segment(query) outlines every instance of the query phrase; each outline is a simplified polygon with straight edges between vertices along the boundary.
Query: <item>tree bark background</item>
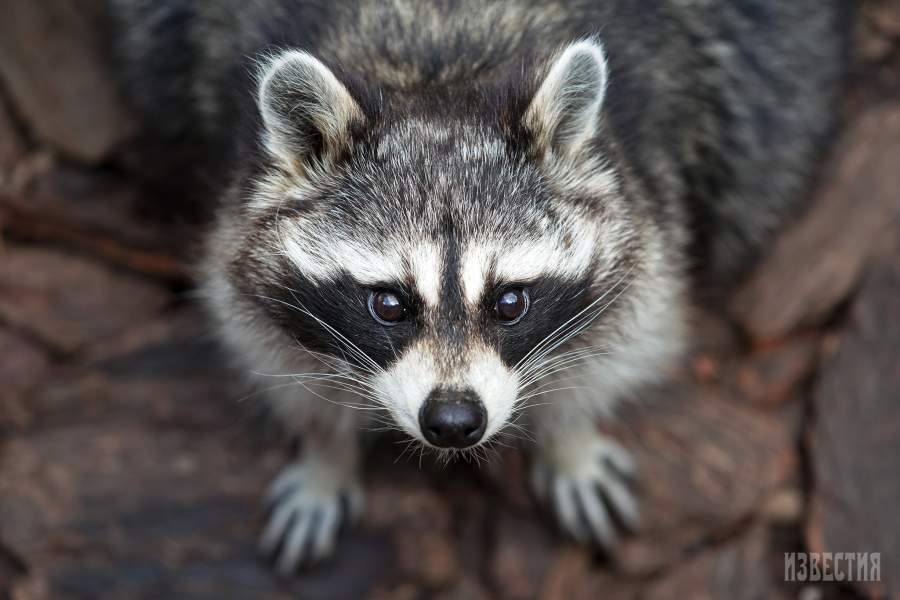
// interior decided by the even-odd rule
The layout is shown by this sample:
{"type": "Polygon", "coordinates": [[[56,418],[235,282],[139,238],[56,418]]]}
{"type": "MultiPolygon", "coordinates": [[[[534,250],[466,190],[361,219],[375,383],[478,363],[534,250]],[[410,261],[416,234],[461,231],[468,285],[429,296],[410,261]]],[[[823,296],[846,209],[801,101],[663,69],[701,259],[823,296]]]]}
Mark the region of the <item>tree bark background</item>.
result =
{"type": "Polygon", "coordinates": [[[488,468],[399,460],[392,438],[377,444],[366,462],[369,503],[361,527],[346,536],[337,558],[289,580],[278,579],[256,556],[255,539],[262,520],[258,499],[284,458],[276,442],[255,425],[262,407],[222,356],[188,291],[194,239],[190,228],[153,218],[152,200],[121,165],[120,154],[134,128],[99,60],[97,2],[7,0],[0,26],[0,599],[113,598],[509,598],[900,598],[900,171],[900,0],[861,1],[854,46],[854,65],[839,133],[814,190],[811,210],[784,232],[765,260],[722,311],[697,314],[697,345],[673,383],[623,415],[623,427],[609,431],[634,450],[640,461],[644,524],[606,560],[559,538],[531,503],[520,455],[503,451],[488,468]],[[784,582],[783,552],[881,552],[881,580],[875,584],[784,582]]]}

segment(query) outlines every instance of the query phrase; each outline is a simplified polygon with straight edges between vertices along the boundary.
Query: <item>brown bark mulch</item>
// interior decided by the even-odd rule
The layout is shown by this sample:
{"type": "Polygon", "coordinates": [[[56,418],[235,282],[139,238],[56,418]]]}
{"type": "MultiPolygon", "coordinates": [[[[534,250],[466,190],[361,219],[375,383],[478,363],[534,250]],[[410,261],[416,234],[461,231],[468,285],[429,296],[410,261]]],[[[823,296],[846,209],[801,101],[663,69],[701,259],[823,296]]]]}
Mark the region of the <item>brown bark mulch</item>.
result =
{"type": "Polygon", "coordinates": [[[263,517],[258,496],[284,459],[278,444],[256,424],[261,404],[219,351],[190,295],[190,228],[152,217],[145,191],[119,167],[118,154],[133,128],[101,66],[95,6],[76,13],[65,0],[9,0],[0,23],[0,599],[87,598],[509,598],[900,598],[900,75],[900,0],[862,1],[856,28],[853,71],[839,134],[822,168],[810,211],[781,235],[766,259],[721,312],[697,312],[697,346],[672,385],[649,393],[611,432],[634,450],[642,466],[643,526],[610,557],[598,557],[558,537],[533,505],[525,488],[523,460],[505,452],[488,468],[459,464],[443,468],[414,457],[396,460],[401,448],[390,438],[373,446],[367,460],[368,506],[359,528],[346,534],[337,557],[290,580],[277,578],[256,554],[255,539],[263,517]],[[785,583],[783,552],[881,552],[881,583],[785,583]]]}

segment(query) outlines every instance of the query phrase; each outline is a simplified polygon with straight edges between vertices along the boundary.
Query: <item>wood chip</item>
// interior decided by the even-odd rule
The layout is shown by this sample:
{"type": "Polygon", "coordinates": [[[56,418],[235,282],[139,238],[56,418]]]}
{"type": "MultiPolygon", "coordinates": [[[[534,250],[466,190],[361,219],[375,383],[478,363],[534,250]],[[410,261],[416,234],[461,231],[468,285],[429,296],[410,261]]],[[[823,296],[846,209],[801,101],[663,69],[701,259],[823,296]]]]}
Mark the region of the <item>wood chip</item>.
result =
{"type": "Polygon", "coordinates": [[[810,436],[810,453],[813,469],[813,509],[807,525],[807,540],[813,551],[881,553],[882,582],[878,584],[860,584],[859,588],[893,597],[900,595],[900,570],[891,566],[900,564],[900,536],[898,530],[897,510],[900,497],[900,338],[899,303],[900,293],[900,245],[873,266],[851,308],[849,323],[840,338],[836,353],[821,366],[822,375],[815,394],[815,421],[810,436]]]}
{"type": "Polygon", "coordinates": [[[892,104],[873,109],[863,115],[850,127],[832,154],[821,192],[805,217],[776,241],[770,255],[736,296],[733,312],[752,337],[758,340],[779,339],[792,332],[822,323],[847,296],[859,279],[867,258],[883,233],[900,218],[900,124],[900,105],[892,104]]]}
{"type": "Polygon", "coordinates": [[[0,251],[0,317],[18,329],[29,332],[61,352],[70,353],[90,343],[112,335],[156,314],[171,301],[171,295],[166,289],[137,277],[117,272],[93,261],[48,250],[11,246],[0,251]]]}
{"type": "Polygon", "coordinates": [[[3,4],[4,14],[0,22],[0,73],[18,110],[40,137],[70,157],[90,163],[95,163],[107,157],[116,145],[130,134],[132,125],[108,73],[103,67],[96,44],[101,38],[82,3],[74,4],[65,0],[9,0],[3,4]]]}

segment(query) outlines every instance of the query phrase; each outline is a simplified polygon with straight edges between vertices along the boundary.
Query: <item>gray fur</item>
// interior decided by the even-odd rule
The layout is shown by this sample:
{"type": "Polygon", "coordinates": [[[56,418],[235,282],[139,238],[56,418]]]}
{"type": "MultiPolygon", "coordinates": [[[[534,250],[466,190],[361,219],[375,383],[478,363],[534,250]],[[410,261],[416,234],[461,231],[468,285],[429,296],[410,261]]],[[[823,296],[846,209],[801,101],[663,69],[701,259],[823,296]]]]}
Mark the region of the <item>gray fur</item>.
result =
{"type": "Polygon", "coordinates": [[[284,537],[281,569],[289,570],[302,560],[305,538],[314,539],[308,559],[326,554],[333,542],[333,529],[308,530],[302,516],[317,509],[330,515],[339,494],[358,496],[354,442],[328,453],[359,419],[317,399],[355,403],[354,390],[411,436],[422,440],[416,412],[431,388],[473,388],[488,408],[488,437],[499,434],[545,384],[573,366],[585,385],[555,392],[525,414],[539,445],[533,483],[573,536],[609,545],[614,536],[594,489],[605,488],[617,513],[637,514],[614,470],[596,467],[597,456],[624,467],[626,454],[585,425],[584,415],[606,415],[617,401],[659,377],[684,348],[689,295],[704,286],[727,287],[764,250],[775,231],[800,209],[806,184],[829,131],[844,59],[838,0],[735,0],[630,0],[551,2],[462,0],[458,2],[239,0],[187,4],[173,0],[114,0],[120,24],[123,84],[162,144],[180,144],[182,167],[202,173],[203,191],[219,199],[200,272],[205,295],[225,341],[248,369],[281,376],[331,370],[333,389],[286,388],[269,398],[287,428],[322,441],[276,487],[307,477],[317,484],[297,491],[265,532],[263,545],[270,550],[284,537]],[[416,300],[415,319],[393,329],[376,327],[365,309],[366,290],[387,285],[403,289],[416,300]],[[532,290],[536,298],[518,330],[492,321],[493,294],[511,284],[532,290]]]}
{"type": "Polygon", "coordinates": [[[239,142],[227,137],[252,92],[246,88],[243,96],[228,86],[251,72],[253,57],[262,50],[286,46],[304,48],[355,77],[379,86],[383,98],[398,90],[452,86],[461,81],[488,84],[554,52],[562,43],[600,33],[610,59],[613,85],[608,114],[643,181],[659,204],[694,203],[704,220],[701,271],[714,271],[713,282],[743,266],[785,218],[793,213],[812,161],[830,126],[836,88],[843,66],[843,32],[839,31],[838,2],[747,0],[731,3],[667,0],[595,2],[500,2],[420,3],[411,1],[347,3],[288,0],[228,1],[196,3],[113,0],[127,25],[122,45],[129,59],[126,71],[135,98],[164,130],[187,131],[198,143],[230,146],[239,142]],[[191,54],[172,57],[168,48],[191,54]]]}

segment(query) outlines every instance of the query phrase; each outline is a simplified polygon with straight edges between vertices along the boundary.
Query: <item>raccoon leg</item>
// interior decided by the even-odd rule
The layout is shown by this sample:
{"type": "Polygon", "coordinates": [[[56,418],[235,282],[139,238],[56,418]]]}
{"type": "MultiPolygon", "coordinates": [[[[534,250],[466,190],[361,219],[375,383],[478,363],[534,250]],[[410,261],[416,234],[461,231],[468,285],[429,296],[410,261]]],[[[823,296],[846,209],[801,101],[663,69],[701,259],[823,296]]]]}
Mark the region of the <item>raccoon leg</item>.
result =
{"type": "MultiPolygon", "coordinates": [[[[566,532],[582,543],[591,543],[607,550],[612,548],[622,532],[636,530],[639,518],[637,500],[634,493],[635,463],[628,451],[615,441],[597,431],[590,419],[582,414],[580,419],[567,419],[563,427],[558,423],[538,429],[538,444],[533,461],[531,484],[538,498],[548,506],[566,532]]],[[[560,406],[548,409],[563,410],[560,406]]]]}
{"type": "Polygon", "coordinates": [[[343,525],[359,516],[363,505],[363,495],[359,475],[360,441],[349,410],[323,406],[316,402],[316,422],[303,421],[304,427],[295,427],[300,443],[295,460],[281,471],[270,486],[266,499],[271,514],[260,539],[260,550],[274,559],[277,570],[287,576],[301,566],[325,558],[333,552],[338,534],[343,525]],[[321,422],[330,416],[342,420],[339,424],[321,422]],[[330,414],[336,410],[343,412],[341,416],[330,414]]]}

